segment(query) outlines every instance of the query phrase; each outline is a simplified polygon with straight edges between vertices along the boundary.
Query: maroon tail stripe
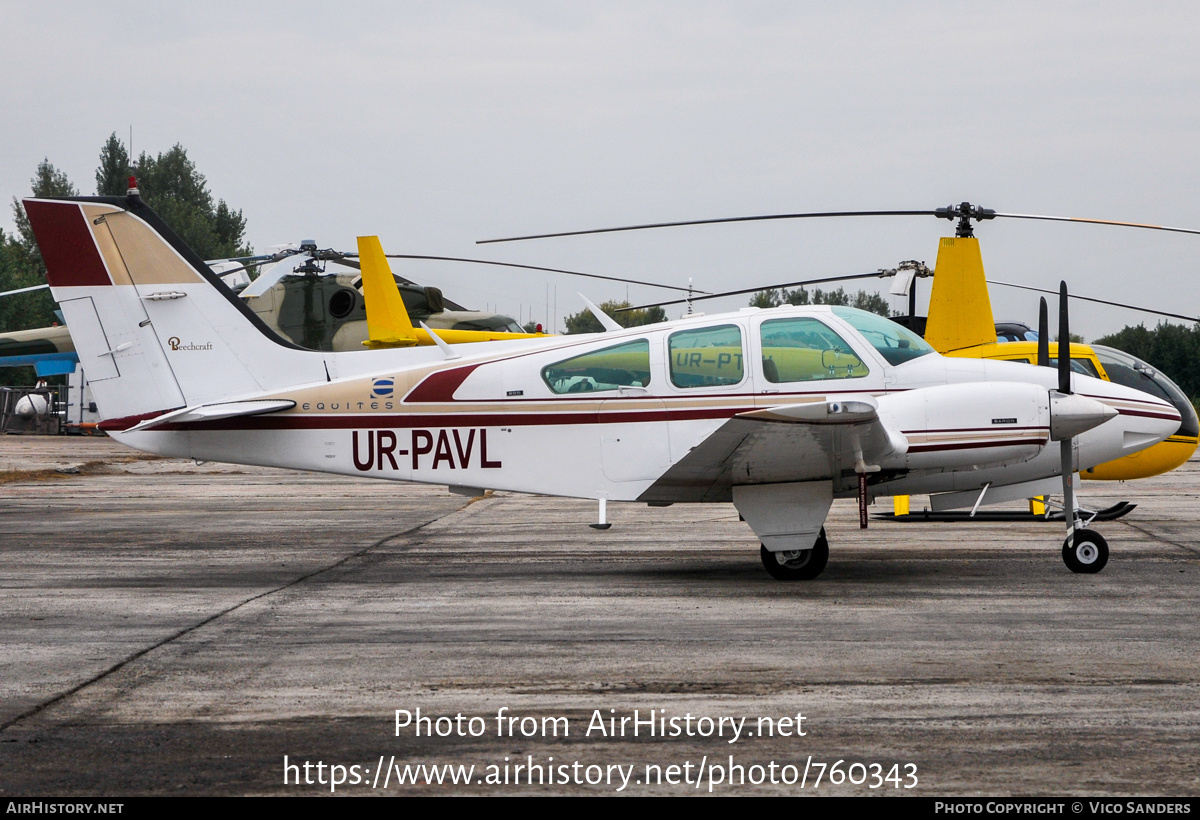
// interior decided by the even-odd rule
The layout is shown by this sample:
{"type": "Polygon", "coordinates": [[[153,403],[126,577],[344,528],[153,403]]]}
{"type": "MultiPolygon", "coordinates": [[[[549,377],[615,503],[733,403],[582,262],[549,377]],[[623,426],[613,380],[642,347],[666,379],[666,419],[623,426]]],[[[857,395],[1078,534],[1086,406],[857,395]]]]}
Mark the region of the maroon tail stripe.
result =
{"type": "Polygon", "coordinates": [[[72,202],[50,202],[26,200],[24,205],[47,269],[47,278],[50,285],[55,287],[112,285],[111,280],[98,251],[85,217],[79,205],[72,202]]]}

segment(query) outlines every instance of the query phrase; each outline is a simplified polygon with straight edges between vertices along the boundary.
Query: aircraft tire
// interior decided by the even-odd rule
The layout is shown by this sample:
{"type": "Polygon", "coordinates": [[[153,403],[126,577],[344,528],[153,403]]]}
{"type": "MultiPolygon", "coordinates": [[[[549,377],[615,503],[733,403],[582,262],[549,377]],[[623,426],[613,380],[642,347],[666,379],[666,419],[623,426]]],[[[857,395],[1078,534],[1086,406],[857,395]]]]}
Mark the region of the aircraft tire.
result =
{"type": "Polygon", "coordinates": [[[760,546],[760,555],[764,568],[774,579],[784,581],[809,580],[817,578],[826,567],[829,556],[829,547],[824,528],[823,527],[812,549],[801,551],[798,556],[781,563],[777,554],[767,550],[765,546],[760,546]]]}
{"type": "Polygon", "coordinates": [[[1109,556],[1107,541],[1098,532],[1089,529],[1078,529],[1064,541],[1062,552],[1063,561],[1073,573],[1092,574],[1100,572],[1106,564],[1109,556]]]}

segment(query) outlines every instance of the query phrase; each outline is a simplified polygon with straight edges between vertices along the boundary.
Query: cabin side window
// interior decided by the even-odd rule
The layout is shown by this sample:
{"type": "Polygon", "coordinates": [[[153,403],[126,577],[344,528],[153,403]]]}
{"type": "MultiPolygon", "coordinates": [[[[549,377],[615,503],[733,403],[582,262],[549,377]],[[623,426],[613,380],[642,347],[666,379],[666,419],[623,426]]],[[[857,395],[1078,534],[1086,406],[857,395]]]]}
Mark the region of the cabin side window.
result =
{"type": "Polygon", "coordinates": [[[564,394],[615,390],[621,387],[646,387],[650,381],[649,343],[645,338],[580,355],[545,367],[542,371],[542,378],[555,394],[564,394]]]}
{"type": "Polygon", "coordinates": [[[684,388],[731,385],[740,383],[744,377],[743,347],[741,329],[736,325],[722,325],[702,329],[681,331],[671,335],[668,344],[670,379],[675,386],[684,388]]]}
{"type": "Polygon", "coordinates": [[[845,340],[828,326],[813,318],[798,317],[763,321],[760,330],[764,376],[769,383],[778,383],[866,377],[870,370],[845,340]]]}

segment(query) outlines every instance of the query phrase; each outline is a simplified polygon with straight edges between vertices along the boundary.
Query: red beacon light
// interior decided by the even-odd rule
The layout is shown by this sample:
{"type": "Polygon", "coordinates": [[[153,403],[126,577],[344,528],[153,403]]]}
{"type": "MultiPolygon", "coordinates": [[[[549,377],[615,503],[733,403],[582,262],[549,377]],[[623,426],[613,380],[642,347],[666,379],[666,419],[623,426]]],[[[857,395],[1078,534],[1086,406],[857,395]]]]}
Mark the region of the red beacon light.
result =
{"type": "Polygon", "coordinates": [[[140,199],[140,192],[137,186],[136,176],[132,175],[129,175],[128,180],[128,185],[127,196],[132,199],[140,199]]]}

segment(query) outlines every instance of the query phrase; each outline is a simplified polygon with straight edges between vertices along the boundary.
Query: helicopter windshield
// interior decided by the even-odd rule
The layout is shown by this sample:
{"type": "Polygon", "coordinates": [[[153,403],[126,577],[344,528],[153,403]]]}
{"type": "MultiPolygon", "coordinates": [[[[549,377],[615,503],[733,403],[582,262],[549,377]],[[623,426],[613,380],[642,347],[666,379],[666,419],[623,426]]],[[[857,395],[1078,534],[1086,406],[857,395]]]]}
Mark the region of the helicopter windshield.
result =
{"type": "Polygon", "coordinates": [[[865,338],[883,357],[889,364],[898,365],[936,351],[924,339],[906,328],[879,315],[855,308],[836,306],[832,308],[834,314],[847,322],[865,338]]]}
{"type": "Polygon", "coordinates": [[[1181,414],[1181,425],[1175,435],[1194,437],[1200,435],[1200,424],[1195,409],[1182,390],[1163,374],[1145,362],[1125,352],[1101,345],[1091,346],[1112,382],[1136,389],[1170,402],[1181,414]]]}

